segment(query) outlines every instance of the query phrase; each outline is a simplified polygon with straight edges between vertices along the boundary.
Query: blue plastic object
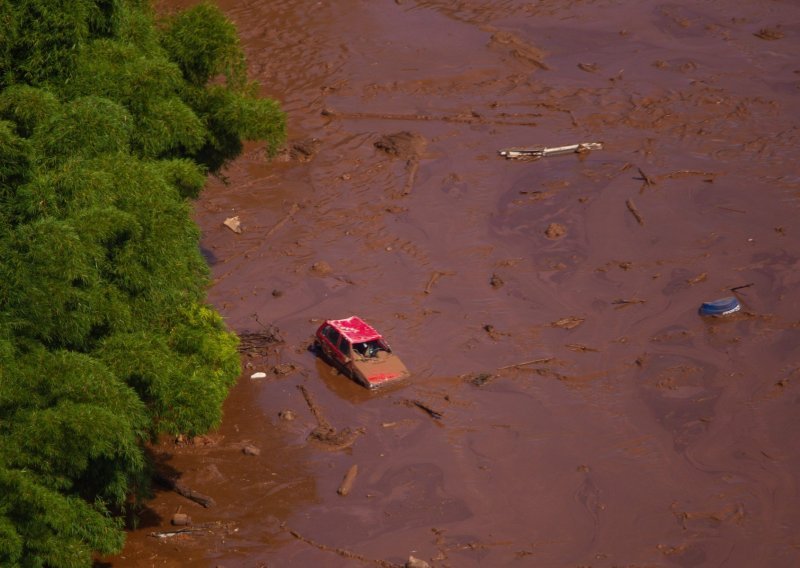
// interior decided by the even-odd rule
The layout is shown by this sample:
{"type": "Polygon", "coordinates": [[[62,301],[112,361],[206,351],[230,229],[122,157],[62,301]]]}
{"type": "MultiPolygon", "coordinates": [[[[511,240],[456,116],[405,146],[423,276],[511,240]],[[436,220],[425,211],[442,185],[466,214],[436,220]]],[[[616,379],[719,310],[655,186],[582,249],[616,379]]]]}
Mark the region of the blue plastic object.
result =
{"type": "Polygon", "coordinates": [[[728,315],[740,310],[741,306],[737,298],[733,297],[728,297],[705,302],[701,306],[699,310],[700,315],[707,316],[719,316],[728,315]]]}

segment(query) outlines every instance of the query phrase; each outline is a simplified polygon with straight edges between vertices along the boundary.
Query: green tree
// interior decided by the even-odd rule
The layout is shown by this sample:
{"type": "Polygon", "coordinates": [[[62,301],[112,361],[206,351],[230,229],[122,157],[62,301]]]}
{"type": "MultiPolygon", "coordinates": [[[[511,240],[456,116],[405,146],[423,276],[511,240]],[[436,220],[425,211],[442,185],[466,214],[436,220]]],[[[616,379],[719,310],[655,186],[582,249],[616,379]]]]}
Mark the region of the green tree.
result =
{"type": "Polygon", "coordinates": [[[258,96],[258,86],[247,81],[243,54],[233,25],[208,2],[158,23],[146,0],[0,0],[0,235],[0,566],[90,566],[93,554],[119,552],[125,538],[118,512],[146,493],[149,468],[143,447],[163,434],[198,434],[220,425],[222,403],[240,371],[236,336],[227,330],[219,314],[204,303],[209,271],[199,251],[199,236],[189,200],[198,196],[208,173],[217,173],[241,152],[243,140],[262,140],[268,153],[274,153],[285,138],[285,118],[277,102],[258,96]]]}

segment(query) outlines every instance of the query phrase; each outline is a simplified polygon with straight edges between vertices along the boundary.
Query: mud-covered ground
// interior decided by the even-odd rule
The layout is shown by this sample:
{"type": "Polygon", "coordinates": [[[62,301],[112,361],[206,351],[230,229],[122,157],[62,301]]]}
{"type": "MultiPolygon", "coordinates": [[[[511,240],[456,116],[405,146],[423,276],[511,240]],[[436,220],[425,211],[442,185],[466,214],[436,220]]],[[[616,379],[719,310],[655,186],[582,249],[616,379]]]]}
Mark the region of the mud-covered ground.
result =
{"type": "Polygon", "coordinates": [[[272,162],[254,145],[227,171],[227,185],[213,179],[196,208],[214,281],[208,298],[244,338],[245,372],[226,403],[224,425],[206,438],[157,447],[160,465],[216,503],[207,508],[160,487],[121,556],[104,560],[110,566],[401,566],[413,555],[434,567],[507,566],[732,566],[800,566],[800,298],[800,177],[797,166],[800,147],[800,5],[790,0],[655,1],[651,0],[339,0],[335,2],[226,0],[221,5],[238,26],[253,76],[288,111],[290,140],[284,153],[272,162]],[[372,394],[334,372],[305,349],[321,319],[360,315],[382,331],[413,373],[409,382],[372,394]],[[601,141],[603,149],[530,161],[505,160],[497,150],[518,146],[556,146],[601,141]],[[734,295],[743,310],[718,320],[698,316],[701,302],[734,295]],[[352,465],[359,468],[349,495],[336,493],[352,465]],[[336,430],[335,441],[311,436],[321,424],[336,430]],[[191,526],[169,525],[175,512],[189,514],[191,526]],[[222,224],[238,215],[241,234],[222,224]]]}

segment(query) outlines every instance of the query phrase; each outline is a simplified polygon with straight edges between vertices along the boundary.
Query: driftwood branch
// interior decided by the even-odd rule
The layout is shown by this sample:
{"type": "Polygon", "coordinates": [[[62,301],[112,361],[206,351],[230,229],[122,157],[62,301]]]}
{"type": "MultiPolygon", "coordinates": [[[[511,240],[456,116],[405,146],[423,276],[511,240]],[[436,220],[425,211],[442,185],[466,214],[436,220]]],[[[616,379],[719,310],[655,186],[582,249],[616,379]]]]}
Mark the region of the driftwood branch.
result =
{"type": "Polygon", "coordinates": [[[332,428],[331,424],[325,418],[320,407],[315,402],[309,391],[305,387],[304,385],[298,385],[297,388],[301,391],[312,414],[316,420],[320,428],[328,429],[332,428]]]}
{"type": "Polygon", "coordinates": [[[277,231],[290,219],[300,210],[300,205],[297,203],[293,203],[290,208],[286,215],[280,220],[265,234],[265,238],[268,238],[277,231]]]}
{"type": "Polygon", "coordinates": [[[441,277],[450,275],[454,274],[451,272],[434,271],[431,275],[425,287],[424,292],[426,294],[430,294],[432,288],[441,277]]]}
{"type": "Polygon", "coordinates": [[[381,568],[403,568],[403,566],[390,562],[379,559],[371,559],[348,550],[330,546],[317,542],[302,535],[296,531],[290,529],[288,531],[293,537],[322,551],[334,553],[344,558],[351,560],[356,560],[365,563],[372,564],[381,568]]]}
{"type": "Polygon", "coordinates": [[[643,188],[651,186],[656,185],[656,181],[651,177],[646,174],[641,168],[637,167],[638,172],[640,175],[644,183],[643,188]]]}
{"type": "Polygon", "coordinates": [[[415,407],[419,408],[425,412],[434,419],[439,420],[443,417],[443,414],[431,408],[419,400],[406,399],[402,401],[406,406],[415,407]]]}
{"type": "Polygon", "coordinates": [[[498,368],[497,370],[503,370],[536,364],[547,363],[553,360],[552,356],[547,358],[541,358],[522,362],[510,365],[503,366],[498,368]]]}
{"type": "Polygon", "coordinates": [[[154,479],[162,485],[184,497],[193,501],[207,508],[211,507],[216,505],[215,499],[193,490],[175,478],[170,477],[160,472],[155,472],[154,479]]]}
{"type": "Polygon", "coordinates": [[[635,218],[639,224],[639,225],[644,226],[644,220],[641,214],[632,200],[626,200],[626,205],[628,209],[635,218]]]}

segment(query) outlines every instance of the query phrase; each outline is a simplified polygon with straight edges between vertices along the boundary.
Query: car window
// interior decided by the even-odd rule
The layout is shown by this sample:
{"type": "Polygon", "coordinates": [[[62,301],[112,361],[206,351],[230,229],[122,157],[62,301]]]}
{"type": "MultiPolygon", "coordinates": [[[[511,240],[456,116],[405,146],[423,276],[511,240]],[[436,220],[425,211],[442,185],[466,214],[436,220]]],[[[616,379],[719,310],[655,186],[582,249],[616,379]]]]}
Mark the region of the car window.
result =
{"type": "Polygon", "coordinates": [[[346,356],[351,356],[351,345],[347,339],[342,336],[340,343],[338,347],[342,354],[346,356]]]}
{"type": "Polygon", "coordinates": [[[341,338],[341,334],[337,330],[331,326],[327,326],[323,331],[323,335],[327,337],[334,346],[338,346],[338,344],[341,338]]]}

